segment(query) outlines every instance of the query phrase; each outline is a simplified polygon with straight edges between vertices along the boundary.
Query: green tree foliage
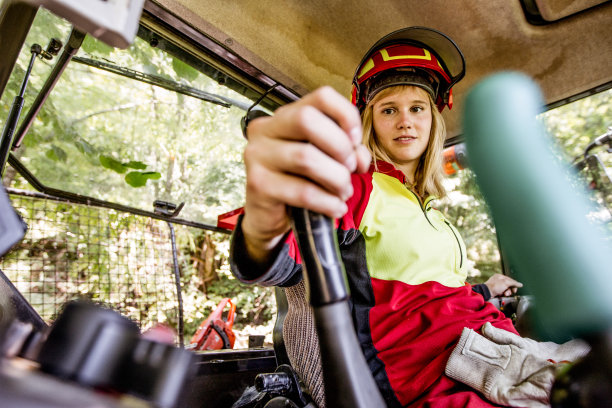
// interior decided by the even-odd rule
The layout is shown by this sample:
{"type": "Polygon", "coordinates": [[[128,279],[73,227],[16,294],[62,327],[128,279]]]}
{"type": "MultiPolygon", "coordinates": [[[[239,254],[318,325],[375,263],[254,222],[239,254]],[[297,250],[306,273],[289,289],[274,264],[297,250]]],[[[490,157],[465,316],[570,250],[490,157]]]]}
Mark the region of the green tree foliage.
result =
{"type": "MultiPolygon", "coordinates": [[[[25,138],[23,146],[16,154],[42,182],[53,187],[149,210],[156,199],[186,203],[182,216],[215,224],[217,215],[238,208],[244,200],[242,154],[244,142],[239,126],[239,120],[244,113],[241,109],[224,107],[74,62],[68,66],[25,138]]],[[[244,101],[244,97],[218,84],[188,65],[155,48],[138,38],[128,50],[117,50],[87,36],[78,55],[148,74],[152,74],[210,93],[244,101]]],[[[36,20],[0,105],[0,119],[6,116],[29,61],[29,47],[35,42],[45,46],[51,36],[67,40],[70,28],[42,9],[36,20]]],[[[52,63],[38,59],[27,91],[25,113],[50,71],[52,63]]]]}
{"type": "MultiPolygon", "coordinates": [[[[568,163],[578,163],[583,157],[586,148],[593,140],[602,135],[612,128],[612,90],[600,93],[545,113],[541,116],[548,132],[556,141],[558,154],[562,160],[568,163]]],[[[575,181],[577,188],[584,189],[591,199],[594,208],[588,216],[591,221],[600,226],[611,242],[612,240],[612,184],[610,180],[612,176],[612,151],[608,152],[606,146],[593,148],[588,154],[595,154],[602,165],[591,169],[587,168],[577,174],[575,181]]]]}
{"type": "MultiPolygon", "coordinates": [[[[597,137],[605,133],[608,127],[612,126],[612,90],[608,90],[546,112],[540,115],[546,128],[547,133],[555,139],[565,160],[570,162],[576,157],[582,154],[587,145],[597,137]]],[[[607,166],[612,166],[612,162],[607,161],[607,166]]]]}
{"type": "MultiPolygon", "coordinates": [[[[450,192],[449,197],[441,202],[441,209],[449,219],[455,223],[466,243],[468,254],[469,279],[473,282],[483,282],[490,276],[501,271],[501,261],[494,227],[484,199],[480,192],[474,174],[466,168],[447,179],[447,188],[450,192]]],[[[572,163],[575,158],[582,155],[587,145],[597,137],[605,133],[612,124],[612,92],[610,90],[540,114],[540,119],[557,148],[557,156],[567,164],[568,172],[572,172],[572,163]]],[[[598,153],[608,169],[608,173],[612,175],[612,155],[600,149],[598,153]]],[[[580,180],[582,187],[586,184],[584,180],[580,180]]],[[[612,224],[607,224],[612,231],[612,224]]]]}
{"type": "Polygon", "coordinates": [[[440,209],[448,219],[452,221],[460,232],[466,245],[467,255],[468,278],[473,283],[483,282],[495,273],[501,273],[501,263],[495,229],[485,201],[478,187],[475,176],[471,170],[465,168],[447,179],[445,184],[449,192],[448,196],[440,202],[440,209]]]}

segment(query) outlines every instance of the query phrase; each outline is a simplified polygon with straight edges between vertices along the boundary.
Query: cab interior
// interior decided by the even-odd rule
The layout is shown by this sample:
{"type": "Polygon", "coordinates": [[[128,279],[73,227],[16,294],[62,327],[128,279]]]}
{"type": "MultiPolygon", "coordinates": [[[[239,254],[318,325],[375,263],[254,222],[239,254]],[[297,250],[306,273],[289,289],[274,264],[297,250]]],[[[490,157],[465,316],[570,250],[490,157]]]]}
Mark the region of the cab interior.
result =
{"type": "MultiPolygon", "coordinates": [[[[603,0],[499,0],[483,2],[425,2],[382,0],[375,3],[359,0],[354,2],[296,1],[280,3],[268,0],[245,2],[179,0],[144,0],[136,34],[137,40],[184,63],[231,92],[220,95],[203,95],[174,81],[170,86],[174,91],[231,105],[238,119],[255,104],[271,113],[278,107],[295,100],[322,86],[329,85],[349,98],[352,75],[364,52],[382,35],[406,26],[427,26],[448,34],[464,53],[467,73],[453,91],[455,109],[444,111],[448,133],[447,146],[463,143],[461,115],[466,96],[471,88],[489,75],[503,71],[519,71],[531,77],[540,88],[544,99],[542,110],[549,110],[592,95],[602,94],[612,87],[612,2],[603,0]]],[[[259,373],[272,372],[281,360],[278,348],[265,347],[251,350],[231,350],[197,353],[195,374],[182,393],[177,404],[188,407],[230,407],[259,373]]],[[[62,10],[50,1],[4,1],[0,5],[0,35],[3,57],[0,61],[0,94],[5,94],[20,55],[32,45],[25,41],[41,6],[61,15],[62,10]]],[[[175,208],[136,209],[141,213],[164,222],[175,223],[227,235],[230,231],[234,207],[218,208],[227,218],[211,219],[171,215],[175,208]]],[[[37,180],[45,175],[30,174],[21,167],[14,148],[6,161],[43,195],[108,206],[113,210],[123,210],[132,204],[108,204],[103,198],[87,196],[78,191],[64,192],[37,180]]],[[[90,60],[77,53],[83,41],[78,28],[61,41],[75,52],[49,62],[51,74],[60,79],[66,66],[92,67],[112,72],[119,64],[90,60]],[[52,63],[65,66],[53,72],[52,63]]],[[[35,101],[26,103],[16,136],[27,137],[28,128],[23,126],[23,116],[35,123],[35,101]]],[[[44,326],[26,299],[20,300],[21,314],[44,326]]],[[[57,80],[51,79],[36,85],[51,94],[57,80]]],[[[158,77],[132,74],[155,82],[154,86],[162,86],[158,77]]],[[[238,136],[239,126],[230,131],[238,136]]],[[[0,394],[13,391],[0,388],[0,394]]],[[[175,144],[182,143],[178,134],[175,144]]]]}

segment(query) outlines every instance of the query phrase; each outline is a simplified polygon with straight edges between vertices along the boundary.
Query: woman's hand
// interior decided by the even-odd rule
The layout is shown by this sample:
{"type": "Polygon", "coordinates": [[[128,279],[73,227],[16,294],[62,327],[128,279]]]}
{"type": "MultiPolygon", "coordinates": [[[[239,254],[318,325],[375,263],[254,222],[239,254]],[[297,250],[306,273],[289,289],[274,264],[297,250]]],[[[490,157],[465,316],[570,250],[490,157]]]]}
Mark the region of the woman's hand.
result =
{"type": "Polygon", "coordinates": [[[506,296],[511,296],[517,292],[518,288],[522,287],[523,284],[513,279],[508,276],[501,274],[493,274],[485,283],[491,293],[491,297],[506,296]]]}
{"type": "Polygon", "coordinates": [[[361,143],[362,135],[361,120],[357,109],[345,98],[329,87],[323,87],[295,102],[277,109],[274,116],[258,118],[250,122],[248,128],[248,142],[244,155],[247,175],[245,213],[242,225],[247,251],[255,262],[266,262],[269,252],[290,228],[286,206],[302,207],[333,217],[341,217],[347,210],[345,202],[353,193],[350,174],[355,171],[362,172],[367,171],[371,159],[367,150],[361,143]]]}

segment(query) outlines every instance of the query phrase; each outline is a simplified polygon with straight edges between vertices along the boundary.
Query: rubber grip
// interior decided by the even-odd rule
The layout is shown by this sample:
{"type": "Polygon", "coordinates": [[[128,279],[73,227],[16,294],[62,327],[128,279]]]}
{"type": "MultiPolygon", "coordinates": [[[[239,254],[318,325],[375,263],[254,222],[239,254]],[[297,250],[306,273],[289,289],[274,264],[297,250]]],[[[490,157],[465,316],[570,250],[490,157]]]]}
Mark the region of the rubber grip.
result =
{"type": "Polygon", "coordinates": [[[306,271],[304,277],[307,295],[309,302],[313,307],[325,305],[347,299],[349,295],[345,269],[339,254],[337,239],[334,226],[334,221],[329,217],[300,208],[295,208],[290,209],[293,224],[293,228],[303,260],[303,265],[306,271]]]}
{"type": "Polygon", "coordinates": [[[308,300],[313,309],[316,329],[319,340],[326,403],[327,407],[354,408],[384,407],[385,404],[366,361],[355,331],[351,312],[348,305],[349,295],[345,269],[340,257],[334,223],[331,218],[300,208],[291,208],[293,226],[305,270],[304,277],[308,300]]]}

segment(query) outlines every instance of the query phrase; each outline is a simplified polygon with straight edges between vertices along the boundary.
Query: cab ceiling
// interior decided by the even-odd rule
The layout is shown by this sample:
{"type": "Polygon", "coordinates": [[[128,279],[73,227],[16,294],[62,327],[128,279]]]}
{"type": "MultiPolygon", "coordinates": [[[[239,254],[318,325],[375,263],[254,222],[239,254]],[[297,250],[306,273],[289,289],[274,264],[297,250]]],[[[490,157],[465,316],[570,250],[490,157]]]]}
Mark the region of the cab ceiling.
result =
{"type": "MultiPolygon", "coordinates": [[[[330,85],[348,97],[350,93],[351,78],[362,55],[381,36],[402,27],[419,25],[438,29],[453,38],[465,54],[467,69],[466,77],[454,88],[455,108],[446,114],[450,137],[460,133],[459,118],[462,102],[468,90],[483,77],[500,70],[517,70],[527,73],[541,86],[546,104],[554,104],[588,91],[609,87],[612,79],[612,2],[608,1],[583,11],[576,7],[576,1],[554,0],[557,14],[568,16],[549,24],[534,25],[527,22],[520,0],[454,1],[379,0],[375,1],[285,0],[230,1],[224,0],[154,0],[160,5],[297,94],[302,95],[323,85],[330,85]],[[564,13],[564,3],[569,11],[564,13]]],[[[544,0],[532,4],[546,5],[544,0]]],[[[588,7],[593,1],[583,0],[588,7]]]]}

